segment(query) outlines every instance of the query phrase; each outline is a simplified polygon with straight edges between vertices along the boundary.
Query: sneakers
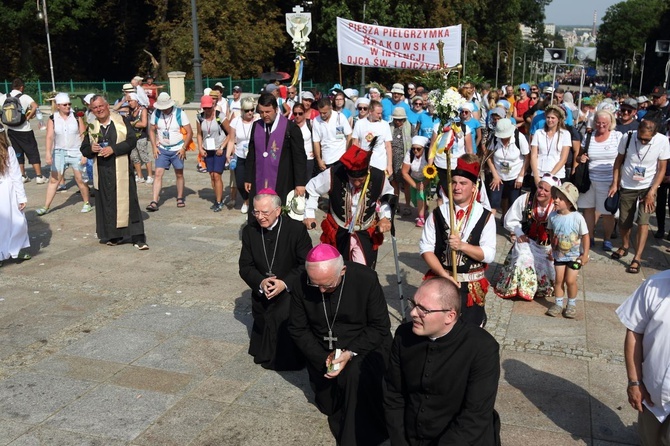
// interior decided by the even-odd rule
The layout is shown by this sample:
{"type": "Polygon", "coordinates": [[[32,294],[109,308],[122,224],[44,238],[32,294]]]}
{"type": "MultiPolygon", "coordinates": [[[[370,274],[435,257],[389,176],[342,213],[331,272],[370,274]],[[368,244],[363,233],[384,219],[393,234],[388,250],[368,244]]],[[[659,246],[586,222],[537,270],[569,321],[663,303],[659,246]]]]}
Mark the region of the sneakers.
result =
{"type": "Polygon", "coordinates": [[[144,242],[135,242],[133,246],[139,250],[148,250],[149,248],[149,246],[144,242]]]}
{"type": "Polygon", "coordinates": [[[559,316],[563,312],[563,308],[560,306],[556,304],[554,304],[546,311],[546,315],[551,317],[555,317],[559,316]]]}
{"type": "Polygon", "coordinates": [[[227,195],[223,197],[221,203],[222,206],[226,205],[231,199],[229,195],[227,195]]]}
{"type": "Polygon", "coordinates": [[[80,212],[83,213],[87,213],[93,210],[92,206],[88,203],[90,202],[85,202],[80,212]]]}
{"type": "Polygon", "coordinates": [[[658,239],[662,239],[665,235],[665,230],[661,229],[658,229],[654,234],[654,238],[658,239]]]}
{"type": "Polygon", "coordinates": [[[59,184],[57,187],[57,192],[61,192],[67,190],[67,186],[64,184],[59,184]]]}
{"type": "Polygon", "coordinates": [[[611,241],[608,240],[603,242],[603,250],[609,252],[613,251],[613,246],[611,242],[611,241]]]}
{"type": "Polygon", "coordinates": [[[48,213],[50,209],[46,207],[40,207],[35,211],[38,216],[40,216],[44,215],[48,213]]]}
{"type": "Polygon", "coordinates": [[[218,204],[217,202],[212,210],[215,212],[219,212],[222,211],[224,204],[223,202],[218,202],[218,204]]]}
{"type": "Polygon", "coordinates": [[[38,184],[44,184],[48,182],[48,180],[46,177],[42,176],[38,176],[35,178],[35,182],[38,184]]]}
{"type": "Polygon", "coordinates": [[[137,176],[139,175],[135,175],[135,179],[136,183],[145,183],[145,179],[142,177],[137,176]]]}
{"type": "Polygon", "coordinates": [[[148,176],[146,180],[146,184],[153,184],[154,182],[154,178],[150,176],[148,176]]]}
{"type": "Polygon", "coordinates": [[[568,304],[563,312],[563,316],[566,318],[573,319],[575,318],[577,314],[576,305],[569,305],[568,304]]]}
{"type": "Polygon", "coordinates": [[[415,219],[416,223],[415,226],[418,227],[424,227],[425,223],[425,219],[423,217],[419,217],[415,219]]]}
{"type": "Polygon", "coordinates": [[[27,175],[23,175],[22,178],[23,183],[27,183],[31,181],[31,180],[27,175]]]}
{"type": "Polygon", "coordinates": [[[242,214],[246,214],[248,211],[248,205],[245,203],[244,203],[241,208],[240,211],[242,214]]]}

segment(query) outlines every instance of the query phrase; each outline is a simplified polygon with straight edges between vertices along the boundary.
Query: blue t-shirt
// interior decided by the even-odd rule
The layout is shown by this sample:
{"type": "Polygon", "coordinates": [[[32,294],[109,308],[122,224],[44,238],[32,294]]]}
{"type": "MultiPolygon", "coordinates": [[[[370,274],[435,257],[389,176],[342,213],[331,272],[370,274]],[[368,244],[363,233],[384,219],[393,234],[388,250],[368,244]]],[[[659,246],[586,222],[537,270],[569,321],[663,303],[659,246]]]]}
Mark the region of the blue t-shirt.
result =
{"type": "Polygon", "coordinates": [[[432,116],[425,112],[418,115],[419,119],[418,120],[420,127],[418,134],[419,136],[423,136],[431,139],[433,134],[433,128],[435,124],[439,122],[439,118],[434,115],[432,116]]]}
{"type": "Polygon", "coordinates": [[[343,108],[343,109],[339,111],[348,119],[351,118],[352,114],[350,110],[346,108],[343,108]]]}
{"type": "Polygon", "coordinates": [[[471,132],[472,140],[472,145],[474,153],[477,153],[476,140],[476,130],[481,127],[481,123],[477,120],[471,117],[468,121],[465,121],[465,123],[470,129],[472,133],[471,132]]]}
{"type": "MultiPolygon", "coordinates": [[[[532,135],[539,129],[544,128],[546,122],[545,113],[543,110],[538,110],[536,114],[533,118],[531,122],[530,133],[532,135]]],[[[564,124],[567,126],[573,126],[573,121],[572,112],[565,113],[566,117],[564,124]]]]}
{"type": "Polygon", "coordinates": [[[575,261],[581,254],[581,237],[589,232],[584,218],[579,212],[573,211],[568,214],[562,215],[554,211],[549,216],[547,229],[553,231],[551,243],[554,261],[564,262],[565,261],[575,261]]]}
{"type": "Polygon", "coordinates": [[[398,104],[393,104],[392,100],[388,97],[384,97],[381,102],[383,108],[382,115],[382,119],[390,123],[393,110],[397,107],[403,107],[409,117],[412,112],[408,104],[401,100],[398,104]]]}

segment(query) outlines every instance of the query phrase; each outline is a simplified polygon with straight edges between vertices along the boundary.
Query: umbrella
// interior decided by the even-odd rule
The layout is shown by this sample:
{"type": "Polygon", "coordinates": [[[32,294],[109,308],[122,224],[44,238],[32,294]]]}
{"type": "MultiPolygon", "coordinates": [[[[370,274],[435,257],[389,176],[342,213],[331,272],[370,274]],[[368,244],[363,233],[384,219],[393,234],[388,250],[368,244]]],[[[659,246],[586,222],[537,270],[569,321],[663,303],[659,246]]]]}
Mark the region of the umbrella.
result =
{"type": "Polygon", "coordinates": [[[259,76],[264,80],[269,82],[280,81],[284,81],[289,79],[292,77],[289,73],[283,72],[265,72],[267,73],[263,73],[259,76]]]}

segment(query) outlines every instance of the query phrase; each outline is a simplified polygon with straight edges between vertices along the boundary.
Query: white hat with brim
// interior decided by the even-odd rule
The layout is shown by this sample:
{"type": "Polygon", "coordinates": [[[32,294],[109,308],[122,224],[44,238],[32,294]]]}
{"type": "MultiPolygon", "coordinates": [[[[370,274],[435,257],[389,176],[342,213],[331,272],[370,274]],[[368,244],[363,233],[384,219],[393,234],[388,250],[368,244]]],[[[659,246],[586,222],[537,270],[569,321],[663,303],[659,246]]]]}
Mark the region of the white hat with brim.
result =
{"type": "Polygon", "coordinates": [[[66,93],[59,93],[55,96],[55,100],[56,104],[60,105],[64,104],[68,104],[71,102],[70,99],[69,95],[66,93]]]}
{"type": "Polygon", "coordinates": [[[392,85],[391,93],[403,94],[405,93],[404,86],[401,84],[397,83],[392,85]]]}
{"type": "Polygon", "coordinates": [[[395,107],[392,113],[392,119],[407,119],[407,115],[405,109],[402,107],[395,107]]]}
{"type": "Polygon", "coordinates": [[[161,92],[154,104],[154,108],[160,110],[165,110],[175,106],[175,101],[171,98],[169,94],[165,92],[161,92]]]}
{"type": "Polygon", "coordinates": [[[509,138],[513,136],[516,127],[512,123],[510,119],[505,118],[499,120],[496,125],[495,130],[495,138],[509,138]]]}
{"type": "Polygon", "coordinates": [[[288,209],[288,216],[293,219],[299,221],[304,221],[304,214],[306,205],[306,201],[304,196],[295,196],[295,191],[291,190],[287,195],[286,202],[288,209]]]}

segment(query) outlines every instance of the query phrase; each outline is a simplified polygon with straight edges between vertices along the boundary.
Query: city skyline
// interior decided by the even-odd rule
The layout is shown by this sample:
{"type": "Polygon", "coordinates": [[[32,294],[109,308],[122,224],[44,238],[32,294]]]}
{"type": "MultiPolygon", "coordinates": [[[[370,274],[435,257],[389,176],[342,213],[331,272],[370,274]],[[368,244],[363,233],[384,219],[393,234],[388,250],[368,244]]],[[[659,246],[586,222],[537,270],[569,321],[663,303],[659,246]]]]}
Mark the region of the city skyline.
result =
{"type": "Polygon", "coordinates": [[[546,23],[553,23],[560,26],[567,25],[583,25],[592,24],[593,20],[593,11],[597,10],[597,25],[600,25],[607,9],[613,5],[621,2],[621,0],[590,0],[588,3],[583,0],[554,0],[545,8],[546,23]],[[588,5],[586,8],[585,3],[588,5]]]}

